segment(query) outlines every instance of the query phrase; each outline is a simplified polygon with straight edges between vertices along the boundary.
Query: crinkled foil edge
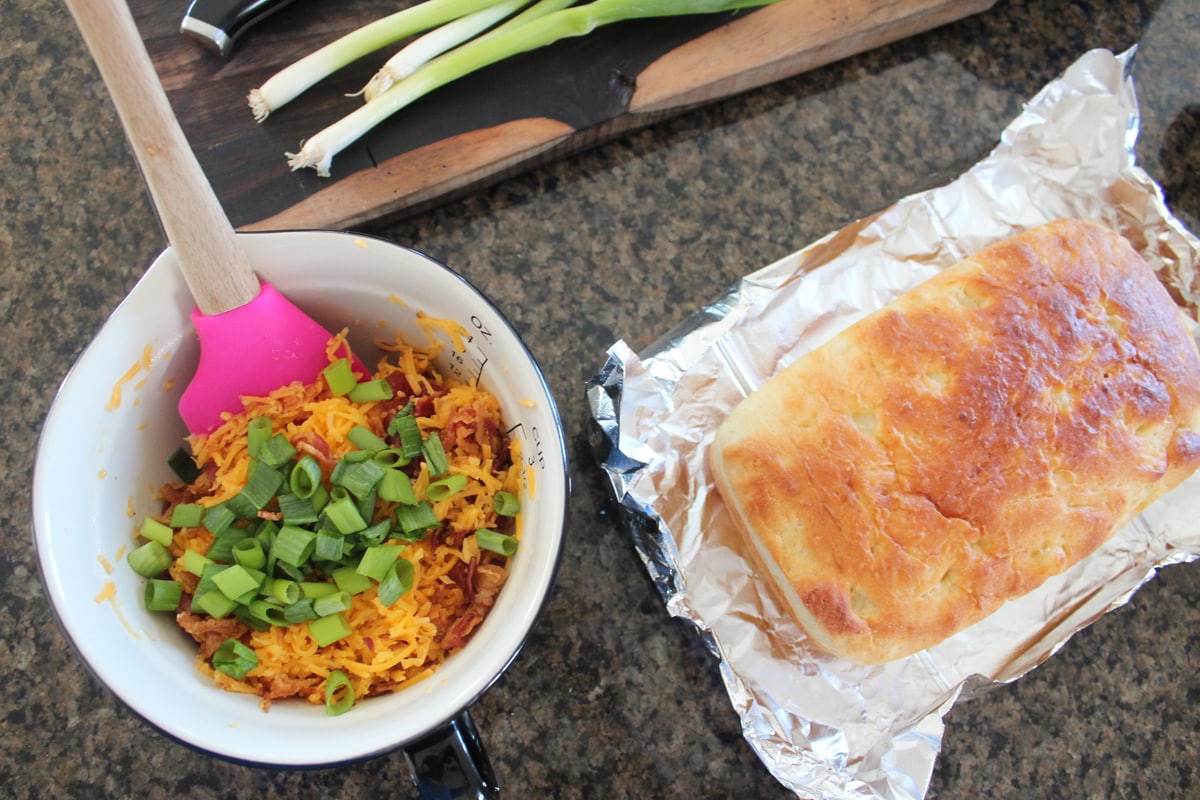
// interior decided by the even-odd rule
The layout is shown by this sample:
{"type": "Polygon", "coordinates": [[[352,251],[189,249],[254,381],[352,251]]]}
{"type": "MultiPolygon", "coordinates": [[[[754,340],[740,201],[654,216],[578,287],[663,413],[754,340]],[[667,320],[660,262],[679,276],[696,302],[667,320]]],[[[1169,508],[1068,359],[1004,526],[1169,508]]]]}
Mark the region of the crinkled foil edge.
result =
{"type": "Polygon", "coordinates": [[[691,621],[715,658],[747,741],[774,776],[798,796],[816,798],[923,798],[941,745],[944,716],[955,703],[1024,674],[1054,654],[1077,631],[1126,601],[1164,565],[1194,560],[1200,553],[1200,480],[1194,478],[1155,505],[1082,564],[944,644],[900,662],[870,669],[847,665],[810,648],[757,578],[753,567],[729,537],[729,521],[703,470],[705,438],[739,398],[804,352],[938,270],[1001,238],[1059,217],[1072,216],[1102,222],[1123,233],[1150,262],[1184,309],[1196,318],[1200,242],[1169,212],[1159,186],[1137,165],[1134,150],[1140,120],[1131,72],[1136,49],[1117,55],[1103,49],[1088,52],[1026,104],[990,154],[950,184],[902,199],[892,207],[854,223],[743,279],[640,354],[617,341],[586,389],[592,420],[592,445],[646,570],[673,616],[691,621]]]}

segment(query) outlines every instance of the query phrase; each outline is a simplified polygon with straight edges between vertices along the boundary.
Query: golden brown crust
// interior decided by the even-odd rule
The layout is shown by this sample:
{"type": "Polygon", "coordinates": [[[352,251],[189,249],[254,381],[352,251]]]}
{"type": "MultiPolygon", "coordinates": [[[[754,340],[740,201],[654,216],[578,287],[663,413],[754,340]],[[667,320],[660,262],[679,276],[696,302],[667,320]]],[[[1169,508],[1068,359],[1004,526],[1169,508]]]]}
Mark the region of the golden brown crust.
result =
{"type": "Polygon", "coordinates": [[[1079,561],[1105,542],[1118,528],[1200,466],[1200,360],[1179,310],[1143,259],[1118,235],[1095,224],[1063,219],[999,243],[930,279],[791,365],[739,404],[720,427],[710,450],[715,483],[742,532],[758,553],[803,629],[824,649],[853,661],[875,663],[902,657],[940,642],[1079,561]]]}

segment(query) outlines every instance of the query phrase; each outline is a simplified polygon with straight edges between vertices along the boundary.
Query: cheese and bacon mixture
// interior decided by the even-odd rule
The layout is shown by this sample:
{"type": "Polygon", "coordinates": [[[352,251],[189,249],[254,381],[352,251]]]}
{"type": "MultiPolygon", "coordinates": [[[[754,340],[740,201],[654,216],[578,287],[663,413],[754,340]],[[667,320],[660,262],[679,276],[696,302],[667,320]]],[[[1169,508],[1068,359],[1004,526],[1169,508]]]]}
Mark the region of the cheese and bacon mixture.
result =
{"type": "MultiPolygon", "coordinates": [[[[393,692],[431,675],[449,655],[464,647],[491,609],[508,575],[509,555],[479,546],[481,530],[519,541],[519,513],[498,513],[498,494],[512,498],[519,494],[520,460],[516,441],[507,437],[497,399],[475,385],[445,378],[434,368],[438,344],[422,349],[399,339],[379,346],[385,353],[373,378],[385,380],[392,397],[363,403],[334,395],[324,377],[309,385],[296,383],[259,398],[244,398],[244,412],[229,417],[212,433],[187,438],[199,475],[189,483],[179,482],[162,487],[164,523],[178,504],[197,504],[209,508],[231,500],[246,486],[251,462],[248,450],[250,420],[268,417],[274,434],[283,434],[300,457],[311,456],[320,464],[326,484],[339,461],[356,449],[349,437],[353,427],[366,428],[391,445],[396,439],[388,424],[402,409],[416,418],[423,437],[440,439],[449,474],[465,476],[465,484],[449,497],[425,498],[432,479],[427,457],[417,457],[401,468],[409,477],[416,498],[431,505],[438,523],[417,541],[389,537],[383,544],[399,546],[399,558],[411,565],[411,586],[389,604],[382,603],[375,585],[352,595],[350,607],[342,613],[350,632],[324,647],[305,622],[250,626],[239,613],[216,617],[191,608],[200,578],[186,567],[185,550],[208,553],[215,536],[204,526],[176,528],[169,549],[173,561],[166,572],[182,589],[176,621],[198,644],[200,668],[225,690],[260,695],[264,709],[274,700],[294,697],[329,706],[327,680],[333,674],[357,698],[393,692]],[[241,671],[214,667],[214,654],[233,640],[254,652],[241,671]]],[[[377,500],[373,524],[394,516],[398,503],[377,500]]],[[[342,333],[330,342],[330,361],[349,350],[342,333]]],[[[261,519],[279,521],[274,501],[256,514],[261,519]]],[[[426,327],[444,327],[445,321],[422,319],[426,327]]]]}

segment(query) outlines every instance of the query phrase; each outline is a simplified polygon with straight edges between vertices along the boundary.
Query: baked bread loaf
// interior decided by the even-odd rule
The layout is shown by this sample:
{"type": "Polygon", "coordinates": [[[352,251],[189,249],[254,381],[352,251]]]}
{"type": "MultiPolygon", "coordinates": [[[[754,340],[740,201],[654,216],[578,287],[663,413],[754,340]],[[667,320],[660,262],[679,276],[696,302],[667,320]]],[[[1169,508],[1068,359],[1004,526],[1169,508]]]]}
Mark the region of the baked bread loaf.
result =
{"type": "Polygon", "coordinates": [[[1118,234],[1094,224],[1063,219],[993,245],[923,283],[793,363],[743,400],[719,427],[709,453],[716,487],[804,632],[822,649],[854,662],[879,664],[937,644],[1088,556],[1147,505],[1174,487],[1200,465],[1200,361],[1185,318],[1146,262],[1118,234]]]}

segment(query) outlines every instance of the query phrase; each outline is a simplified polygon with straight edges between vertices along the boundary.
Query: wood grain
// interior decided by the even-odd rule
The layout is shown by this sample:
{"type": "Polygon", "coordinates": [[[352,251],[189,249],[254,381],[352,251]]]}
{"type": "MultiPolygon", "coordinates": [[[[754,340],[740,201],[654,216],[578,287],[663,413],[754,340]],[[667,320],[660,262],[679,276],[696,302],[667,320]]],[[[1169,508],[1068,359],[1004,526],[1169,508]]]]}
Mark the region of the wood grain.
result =
{"type": "Polygon", "coordinates": [[[637,114],[688,107],[712,101],[789,77],[939,26],[989,8],[996,0],[845,0],[834,4],[825,0],[787,0],[738,19],[673,50],[650,65],[640,74],[628,111],[637,114]]]}

